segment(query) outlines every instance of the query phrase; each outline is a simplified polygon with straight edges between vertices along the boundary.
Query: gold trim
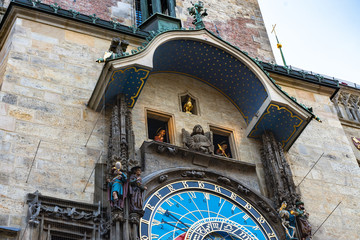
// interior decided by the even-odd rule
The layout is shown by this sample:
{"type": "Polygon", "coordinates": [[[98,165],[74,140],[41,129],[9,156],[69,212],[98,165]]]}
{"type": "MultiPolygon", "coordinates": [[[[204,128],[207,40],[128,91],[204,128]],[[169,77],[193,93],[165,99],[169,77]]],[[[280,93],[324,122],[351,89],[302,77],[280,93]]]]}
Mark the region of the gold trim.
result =
{"type": "Polygon", "coordinates": [[[295,125],[293,126],[294,130],[292,134],[285,140],[282,141],[282,147],[284,147],[285,143],[288,142],[291,137],[295,134],[296,130],[296,128],[300,126],[303,122],[303,118],[302,120],[300,117],[293,115],[293,114],[290,110],[285,107],[281,107],[278,105],[272,103],[267,107],[266,111],[259,120],[252,131],[250,132],[249,137],[254,137],[256,136],[251,136],[253,133],[254,132],[258,130],[258,126],[262,120],[266,115],[270,114],[269,109],[271,108],[269,107],[275,106],[279,112],[282,108],[283,109],[289,112],[291,116],[291,118],[298,118],[300,121],[301,122],[297,125],[295,125]]]}
{"type": "Polygon", "coordinates": [[[144,77],[140,78],[141,82],[142,82],[135,96],[130,97],[130,98],[132,101],[132,103],[127,107],[133,107],[135,103],[135,98],[137,98],[144,85],[145,81],[148,77],[150,72],[150,70],[133,67],[129,67],[129,68],[118,70],[113,72],[112,76],[111,77],[111,81],[109,81],[105,90],[105,95],[111,83],[115,80],[114,77],[115,73],[119,73],[117,72],[123,73],[128,70],[133,68],[135,71],[136,72],[142,71],[146,72],[146,75],[144,77]]]}

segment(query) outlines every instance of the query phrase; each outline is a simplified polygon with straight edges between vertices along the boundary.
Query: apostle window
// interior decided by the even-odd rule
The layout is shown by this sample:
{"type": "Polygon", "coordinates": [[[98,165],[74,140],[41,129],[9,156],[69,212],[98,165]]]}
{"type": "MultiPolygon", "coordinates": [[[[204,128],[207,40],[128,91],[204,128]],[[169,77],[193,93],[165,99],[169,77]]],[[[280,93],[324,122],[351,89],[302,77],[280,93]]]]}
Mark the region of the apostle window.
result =
{"type": "Polygon", "coordinates": [[[233,134],[231,130],[225,130],[225,129],[213,126],[210,126],[210,129],[213,133],[213,137],[214,153],[217,155],[230,158],[236,158],[234,148],[233,138],[233,134]]]}
{"type": "Polygon", "coordinates": [[[149,110],[147,110],[147,130],[148,138],[159,142],[173,143],[173,127],[172,116],[168,114],[160,113],[155,111],[149,110]]]}

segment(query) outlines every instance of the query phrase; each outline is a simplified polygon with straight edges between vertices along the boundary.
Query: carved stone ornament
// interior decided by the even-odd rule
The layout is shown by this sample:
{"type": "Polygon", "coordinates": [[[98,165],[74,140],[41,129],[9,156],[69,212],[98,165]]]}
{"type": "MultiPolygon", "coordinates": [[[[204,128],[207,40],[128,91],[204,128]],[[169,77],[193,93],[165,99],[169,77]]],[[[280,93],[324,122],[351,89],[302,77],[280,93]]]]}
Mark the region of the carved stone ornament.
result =
{"type": "Polygon", "coordinates": [[[186,171],[181,174],[182,177],[190,177],[203,178],[205,177],[205,173],[200,171],[196,171],[195,170],[191,171],[186,171]]]}
{"type": "Polygon", "coordinates": [[[165,182],[168,178],[168,175],[161,175],[159,178],[158,182],[161,183],[165,182]]]}
{"type": "Polygon", "coordinates": [[[218,177],[217,181],[220,183],[222,183],[226,185],[231,185],[231,180],[223,176],[219,176],[221,177],[218,177]]]}
{"type": "Polygon", "coordinates": [[[213,154],[214,152],[213,140],[212,133],[211,131],[205,133],[201,125],[195,125],[191,134],[183,128],[182,131],[183,142],[186,147],[192,150],[208,154],[213,154]]]}
{"type": "Polygon", "coordinates": [[[269,192],[270,197],[274,202],[276,207],[279,208],[284,200],[290,206],[295,206],[296,201],[300,199],[300,195],[296,191],[295,185],[293,179],[290,167],[287,162],[283,151],[281,143],[277,142],[274,136],[271,132],[265,132],[262,136],[263,145],[262,152],[262,162],[264,167],[266,184],[269,192]]]}
{"type": "Polygon", "coordinates": [[[250,192],[250,190],[243,186],[239,184],[237,188],[239,192],[244,193],[246,195],[248,195],[250,192]]]}

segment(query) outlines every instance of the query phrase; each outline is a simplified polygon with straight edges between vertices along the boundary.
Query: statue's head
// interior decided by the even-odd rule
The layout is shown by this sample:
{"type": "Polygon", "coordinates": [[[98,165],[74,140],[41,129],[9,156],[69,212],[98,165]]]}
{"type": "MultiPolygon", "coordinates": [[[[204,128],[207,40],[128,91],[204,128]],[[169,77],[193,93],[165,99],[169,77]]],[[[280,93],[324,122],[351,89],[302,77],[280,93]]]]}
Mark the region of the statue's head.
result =
{"type": "Polygon", "coordinates": [[[200,134],[204,135],[204,131],[201,125],[198,124],[194,126],[193,130],[192,135],[199,134],[200,134]]]}

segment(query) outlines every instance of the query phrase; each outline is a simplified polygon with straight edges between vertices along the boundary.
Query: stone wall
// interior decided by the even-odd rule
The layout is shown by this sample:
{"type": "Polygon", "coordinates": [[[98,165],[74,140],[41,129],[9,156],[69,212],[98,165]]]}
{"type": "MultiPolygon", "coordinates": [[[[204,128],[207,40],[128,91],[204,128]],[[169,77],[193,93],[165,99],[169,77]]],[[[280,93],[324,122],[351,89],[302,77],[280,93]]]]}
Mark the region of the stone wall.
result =
{"type": "MultiPolygon", "coordinates": [[[[223,39],[238,47],[242,50],[248,52],[250,56],[257,57],[261,60],[268,62],[275,61],[264,23],[257,0],[225,0],[221,1],[213,0],[204,0],[204,6],[207,10],[208,16],[204,18],[205,27],[221,37],[223,39]],[[216,28],[218,30],[219,34],[217,34],[216,28]]],[[[187,8],[192,6],[190,0],[176,0],[176,16],[182,20],[183,26],[187,27],[194,27],[191,23],[194,19],[189,16],[187,8]]]]}
{"type": "MultiPolygon", "coordinates": [[[[272,51],[259,6],[256,0],[226,0],[222,1],[212,0],[203,0],[205,8],[207,8],[209,14],[204,20],[206,28],[216,33],[216,28],[219,32],[219,36],[223,39],[238,47],[242,50],[248,52],[250,56],[257,57],[261,60],[269,62],[275,61],[272,51]]],[[[118,21],[122,24],[129,26],[135,25],[135,19],[134,0],[124,0],[120,1],[112,0],[99,0],[95,1],[81,0],[42,0],[42,3],[51,5],[57,2],[62,9],[72,9],[86,15],[90,15],[94,14],[98,17],[105,20],[114,20],[118,21]]],[[[192,6],[190,0],[174,0],[176,3],[176,17],[181,19],[184,28],[195,27],[190,23],[194,20],[188,13],[187,8],[192,6]]]]}
{"type": "Polygon", "coordinates": [[[73,31],[23,19],[17,19],[1,53],[5,57],[2,67],[4,73],[0,90],[0,201],[0,225],[9,226],[19,226],[26,213],[24,201],[27,193],[38,190],[45,195],[91,203],[93,202],[94,182],[92,177],[85,191],[85,185],[104,146],[104,127],[103,118],[96,113],[86,107],[103,65],[93,61],[103,54],[104,49],[108,48],[109,40],[97,38],[73,31]],[[94,128],[93,134],[89,136],[94,128]]]}
{"type": "Polygon", "coordinates": [[[353,152],[351,148],[350,142],[338,117],[335,109],[329,95],[310,89],[302,89],[287,85],[282,88],[300,102],[313,107],[314,113],[318,115],[322,121],[322,124],[314,120],[310,123],[288,152],[287,157],[291,167],[294,177],[295,185],[302,184],[298,187],[301,193],[307,210],[310,214],[310,221],[313,227],[313,234],[315,232],[341,201],[339,206],[318,231],[313,238],[315,240],[323,240],[358,239],[360,235],[360,229],[358,225],[360,221],[360,204],[359,200],[360,194],[359,183],[360,185],[360,170],[353,152]],[[310,172],[310,170],[320,157],[320,160],[310,172]],[[304,178],[309,171],[308,177],[304,178]]]}

